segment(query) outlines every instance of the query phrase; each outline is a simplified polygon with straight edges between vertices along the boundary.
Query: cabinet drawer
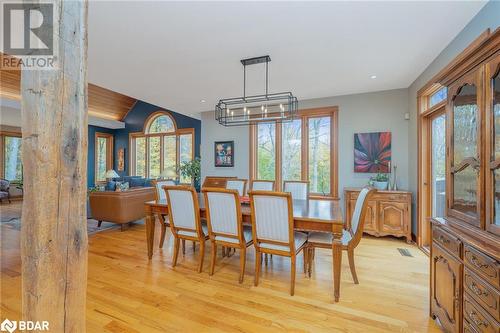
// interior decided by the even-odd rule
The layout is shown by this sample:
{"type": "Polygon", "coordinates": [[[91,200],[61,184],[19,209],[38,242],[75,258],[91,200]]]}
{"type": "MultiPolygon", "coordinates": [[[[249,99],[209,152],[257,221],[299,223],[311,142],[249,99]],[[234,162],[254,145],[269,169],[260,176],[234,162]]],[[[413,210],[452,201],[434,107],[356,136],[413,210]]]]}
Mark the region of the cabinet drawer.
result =
{"type": "Polygon", "coordinates": [[[476,272],[488,282],[492,284],[495,288],[500,289],[500,267],[499,263],[495,260],[489,257],[467,244],[464,248],[464,261],[466,266],[471,268],[475,272],[476,272]]]}
{"type": "Polygon", "coordinates": [[[475,303],[466,292],[464,300],[464,307],[463,311],[464,313],[464,317],[475,330],[480,333],[500,333],[500,325],[490,316],[475,303]]]}
{"type": "Polygon", "coordinates": [[[434,227],[432,231],[432,239],[438,244],[449,251],[453,254],[460,258],[461,256],[461,249],[462,243],[460,239],[439,228],[434,227]]]}
{"type": "Polygon", "coordinates": [[[499,306],[500,302],[500,294],[494,289],[472,272],[470,269],[466,268],[464,275],[464,289],[473,297],[475,301],[479,304],[487,311],[498,321],[500,320],[500,310],[499,306]]]}

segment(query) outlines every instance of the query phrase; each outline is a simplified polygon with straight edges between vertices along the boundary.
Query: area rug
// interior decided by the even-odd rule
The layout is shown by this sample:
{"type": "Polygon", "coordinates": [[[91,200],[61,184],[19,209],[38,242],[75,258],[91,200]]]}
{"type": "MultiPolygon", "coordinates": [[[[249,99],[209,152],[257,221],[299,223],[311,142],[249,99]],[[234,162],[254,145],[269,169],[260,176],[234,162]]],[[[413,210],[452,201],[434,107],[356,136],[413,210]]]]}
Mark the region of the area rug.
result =
{"type": "MultiPolygon", "coordinates": [[[[98,221],[92,219],[88,219],[87,222],[87,232],[89,235],[100,232],[105,230],[114,229],[119,229],[121,225],[115,223],[103,222],[99,228],[97,227],[98,221]]],[[[6,226],[11,228],[15,230],[20,230],[21,226],[21,219],[17,218],[13,218],[12,220],[4,222],[2,222],[2,226],[6,226]]],[[[137,223],[143,223],[142,219],[141,221],[134,222],[137,223]]]]}

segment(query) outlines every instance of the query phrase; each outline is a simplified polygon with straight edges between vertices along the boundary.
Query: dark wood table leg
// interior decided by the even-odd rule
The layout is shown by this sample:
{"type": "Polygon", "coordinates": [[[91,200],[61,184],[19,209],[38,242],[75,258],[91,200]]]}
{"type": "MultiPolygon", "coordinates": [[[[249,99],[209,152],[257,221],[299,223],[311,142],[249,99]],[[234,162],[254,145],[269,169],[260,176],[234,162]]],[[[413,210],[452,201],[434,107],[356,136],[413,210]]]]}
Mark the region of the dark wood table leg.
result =
{"type": "Polygon", "coordinates": [[[332,246],[333,260],[333,270],[334,292],[334,296],[335,302],[338,302],[340,297],[340,282],[341,278],[342,256],[342,244],[341,240],[342,236],[342,226],[340,226],[340,230],[336,225],[333,231],[333,242],[332,246]]]}
{"type": "Polygon", "coordinates": [[[148,259],[151,259],[153,255],[154,236],[155,230],[155,216],[150,207],[151,206],[146,206],[146,233],[147,243],[148,255],[148,259]]]}

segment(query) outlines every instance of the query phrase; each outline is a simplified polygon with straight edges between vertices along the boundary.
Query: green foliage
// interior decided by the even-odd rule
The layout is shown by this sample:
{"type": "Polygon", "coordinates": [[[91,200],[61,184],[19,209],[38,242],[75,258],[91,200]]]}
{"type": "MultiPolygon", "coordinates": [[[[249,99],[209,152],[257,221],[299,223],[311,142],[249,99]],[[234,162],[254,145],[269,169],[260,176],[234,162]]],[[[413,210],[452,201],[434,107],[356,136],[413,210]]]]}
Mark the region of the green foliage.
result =
{"type": "Polygon", "coordinates": [[[382,173],[378,173],[378,174],[370,179],[373,181],[382,182],[386,182],[390,179],[389,178],[388,174],[382,173]]]}
{"type": "Polygon", "coordinates": [[[201,165],[201,161],[199,157],[196,157],[194,160],[183,162],[179,168],[179,171],[183,177],[191,179],[195,182],[199,181],[200,179],[201,171],[200,173],[201,165]]]}

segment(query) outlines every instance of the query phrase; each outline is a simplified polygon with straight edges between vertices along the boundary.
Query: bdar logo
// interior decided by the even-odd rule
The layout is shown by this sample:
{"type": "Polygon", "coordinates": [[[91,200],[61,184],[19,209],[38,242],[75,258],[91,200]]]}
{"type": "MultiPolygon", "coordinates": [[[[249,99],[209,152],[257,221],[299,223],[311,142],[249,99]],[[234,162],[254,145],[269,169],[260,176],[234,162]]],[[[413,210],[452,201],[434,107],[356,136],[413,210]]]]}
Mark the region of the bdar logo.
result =
{"type": "Polygon", "coordinates": [[[0,325],[0,330],[3,331],[9,331],[7,332],[12,333],[16,330],[17,326],[17,322],[15,321],[10,321],[9,319],[5,319],[0,325]]]}

